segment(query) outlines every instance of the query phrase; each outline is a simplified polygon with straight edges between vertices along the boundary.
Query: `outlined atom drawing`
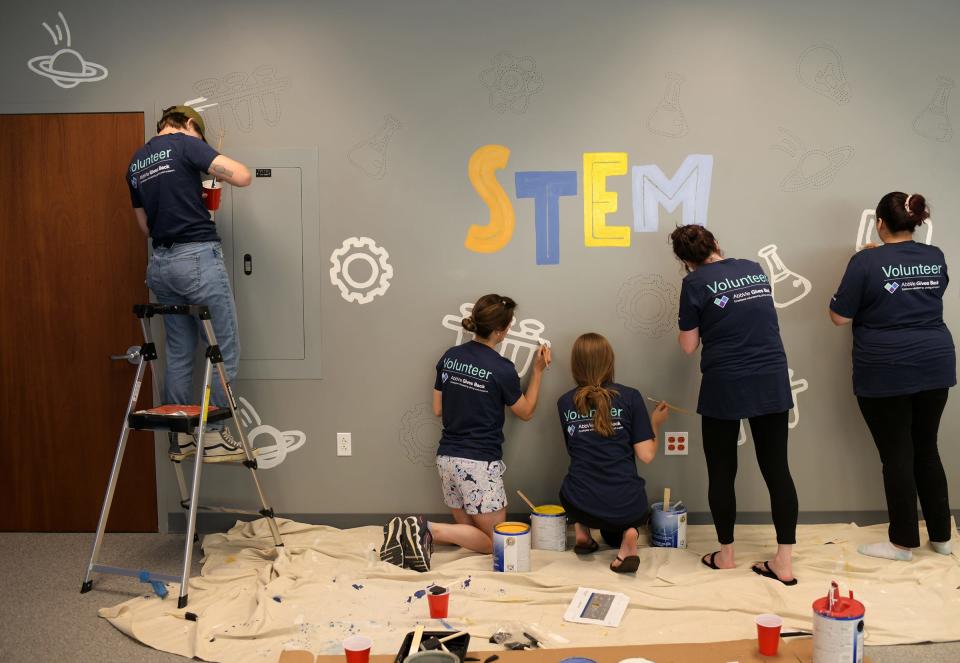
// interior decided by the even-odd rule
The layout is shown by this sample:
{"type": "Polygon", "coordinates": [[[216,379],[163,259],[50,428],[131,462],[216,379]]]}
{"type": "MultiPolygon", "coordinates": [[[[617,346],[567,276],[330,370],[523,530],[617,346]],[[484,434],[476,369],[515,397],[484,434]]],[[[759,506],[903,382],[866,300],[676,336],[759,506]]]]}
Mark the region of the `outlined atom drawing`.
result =
{"type": "Polygon", "coordinates": [[[509,109],[512,113],[521,114],[526,112],[532,95],[538,92],[543,87],[543,77],[536,69],[536,63],[532,57],[522,57],[518,58],[507,52],[502,52],[493,58],[491,67],[481,72],[480,80],[489,90],[489,102],[492,109],[502,114],[509,109]]]}
{"type": "Polygon", "coordinates": [[[366,237],[351,237],[343,241],[342,246],[332,253],[330,275],[332,284],[338,287],[342,298],[349,302],[364,304],[370,303],[375,298],[384,294],[389,287],[394,271],[388,260],[390,254],[383,248],[378,246],[373,239],[366,237]],[[364,279],[355,278],[351,272],[351,266],[357,261],[365,263],[370,267],[370,275],[364,279]]]}

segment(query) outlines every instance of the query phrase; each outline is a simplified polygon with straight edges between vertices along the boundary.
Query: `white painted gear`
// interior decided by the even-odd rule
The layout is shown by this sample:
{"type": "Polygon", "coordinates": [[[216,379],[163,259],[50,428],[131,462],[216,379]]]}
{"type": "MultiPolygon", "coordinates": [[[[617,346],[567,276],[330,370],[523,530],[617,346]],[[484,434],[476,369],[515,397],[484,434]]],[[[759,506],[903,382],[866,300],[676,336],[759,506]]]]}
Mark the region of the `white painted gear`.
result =
{"type": "Polygon", "coordinates": [[[332,264],[330,271],[331,283],[339,288],[342,297],[347,301],[362,304],[370,303],[375,297],[383,295],[389,287],[393,272],[393,267],[388,263],[389,253],[383,248],[378,246],[373,239],[366,237],[350,237],[344,241],[340,248],[333,252],[330,259],[332,264]],[[361,257],[373,267],[373,273],[368,283],[377,283],[376,287],[365,291],[353,291],[347,281],[357,284],[345,271],[345,264],[350,258],[345,261],[340,260],[348,255],[361,257]]]}

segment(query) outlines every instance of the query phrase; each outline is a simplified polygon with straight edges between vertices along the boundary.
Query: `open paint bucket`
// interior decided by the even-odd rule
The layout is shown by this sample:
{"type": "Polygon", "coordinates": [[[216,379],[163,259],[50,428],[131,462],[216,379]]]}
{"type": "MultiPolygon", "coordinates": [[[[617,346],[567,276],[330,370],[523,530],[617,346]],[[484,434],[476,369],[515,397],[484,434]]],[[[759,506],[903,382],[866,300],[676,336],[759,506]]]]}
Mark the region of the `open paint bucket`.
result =
{"type": "Polygon", "coordinates": [[[495,526],[493,542],[493,570],[501,572],[526,572],[530,570],[530,526],[524,523],[508,521],[495,526]]]}
{"type": "Polygon", "coordinates": [[[658,502],[651,505],[652,514],[651,521],[651,544],[656,547],[687,548],[687,508],[680,503],[671,503],[669,511],[663,512],[663,502],[658,502]]]}
{"type": "Polygon", "coordinates": [[[852,590],[847,597],[840,597],[838,582],[832,581],[828,595],[817,599],[813,604],[813,663],[863,663],[864,620],[865,609],[862,603],[854,599],[852,590]]]}
{"type": "Polygon", "coordinates": [[[565,551],[566,547],[567,524],[565,510],[559,505],[543,505],[536,507],[531,516],[531,544],[533,549],[561,551],[565,551]]]}

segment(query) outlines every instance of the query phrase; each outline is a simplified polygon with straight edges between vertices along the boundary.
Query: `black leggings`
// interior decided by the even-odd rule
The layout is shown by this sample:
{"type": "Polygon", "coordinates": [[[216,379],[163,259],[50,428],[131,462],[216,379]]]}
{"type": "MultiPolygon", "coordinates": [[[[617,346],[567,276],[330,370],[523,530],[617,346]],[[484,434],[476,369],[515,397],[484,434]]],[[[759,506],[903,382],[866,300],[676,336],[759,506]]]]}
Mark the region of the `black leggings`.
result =
{"type": "Polygon", "coordinates": [[[937,447],[937,438],[940,419],[948,398],[948,389],[944,388],[907,395],[876,398],[858,397],[859,407],[877,446],[882,463],[884,485],[890,522],[889,538],[892,543],[907,548],[920,547],[917,503],[918,496],[930,539],[939,542],[950,541],[951,535],[947,481],[937,447]]]}
{"type": "MultiPolygon", "coordinates": [[[[770,495],[772,516],[778,544],[794,544],[796,540],[796,528],[798,517],[798,502],[796,490],[789,469],[787,447],[789,411],[753,417],[749,421],[758,463],[770,495]]],[[[737,470],[739,420],[725,420],[702,416],[703,446],[707,464],[709,482],[708,499],[719,542],[725,544],[733,544],[736,515],[735,481],[737,470]]]]}

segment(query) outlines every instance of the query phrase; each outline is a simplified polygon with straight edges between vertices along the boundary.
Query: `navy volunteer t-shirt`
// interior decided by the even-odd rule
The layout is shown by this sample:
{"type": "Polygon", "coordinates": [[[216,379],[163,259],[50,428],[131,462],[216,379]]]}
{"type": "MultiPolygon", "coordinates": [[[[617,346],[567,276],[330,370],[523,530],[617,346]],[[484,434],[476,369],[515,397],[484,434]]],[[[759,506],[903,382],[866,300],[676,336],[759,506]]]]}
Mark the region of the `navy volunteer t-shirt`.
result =
{"type": "Polygon", "coordinates": [[[614,524],[636,525],[648,509],[645,480],[638,475],[633,444],[652,439],[654,434],[642,395],[637,389],[614,383],[603,385],[618,392],[611,400],[612,437],[604,437],[595,431],[592,410],[584,415],[578,413],[574,404],[575,388],[561,396],[557,404],[566,445],[570,458],[570,466],[561,488],[563,498],[581,511],[614,524]]]}
{"type": "Polygon", "coordinates": [[[729,258],[700,266],[683,279],[679,311],[679,327],[683,332],[699,328],[702,343],[701,366],[702,378],[697,412],[703,415],[720,419],[739,419],[787,411],[793,407],[786,357],[782,343],[769,279],[758,263],[749,260],[729,258]]]}
{"type": "Polygon", "coordinates": [[[475,341],[470,341],[446,351],[437,364],[435,389],[442,392],[442,414],[443,430],[437,455],[449,456],[484,461],[502,460],[503,428],[505,417],[504,406],[513,406],[522,394],[519,377],[512,361],[500,356],[494,349],[475,341]]]}
{"type": "Polygon", "coordinates": [[[181,133],[171,133],[154,137],[135,153],[127,172],[127,181],[133,207],[145,209],[151,238],[179,243],[192,242],[219,241],[219,236],[202,199],[201,175],[208,171],[212,162],[218,153],[203,140],[181,133]]]}
{"type": "Polygon", "coordinates": [[[910,394],[926,390],[950,387],[956,384],[954,344],[950,333],[943,320],[943,296],[949,280],[944,255],[939,248],[909,241],[881,245],[876,248],[862,250],[852,257],[829,307],[837,314],[853,320],[853,385],[856,396],[881,397],[910,394]]]}

